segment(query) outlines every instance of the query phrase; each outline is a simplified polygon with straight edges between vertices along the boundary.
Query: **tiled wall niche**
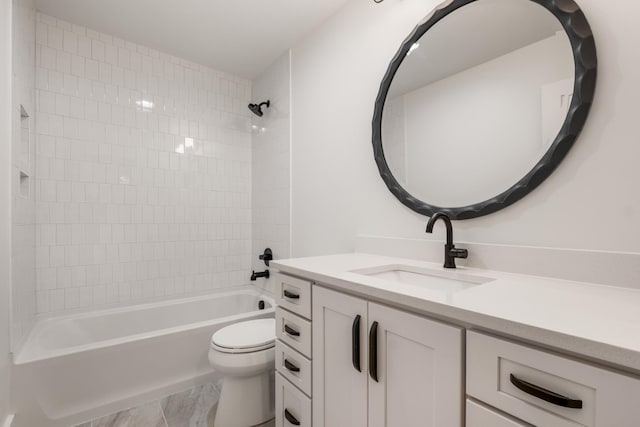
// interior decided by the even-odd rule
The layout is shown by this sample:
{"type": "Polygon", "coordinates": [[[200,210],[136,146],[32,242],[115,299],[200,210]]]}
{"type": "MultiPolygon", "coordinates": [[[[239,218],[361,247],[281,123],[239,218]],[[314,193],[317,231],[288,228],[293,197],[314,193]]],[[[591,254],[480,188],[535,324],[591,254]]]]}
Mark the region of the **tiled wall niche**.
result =
{"type": "Polygon", "coordinates": [[[34,178],[36,171],[35,144],[35,18],[36,14],[34,0],[13,0],[12,19],[13,23],[12,34],[12,127],[11,133],[12,137],[11,153],[12,159],[12,234],[11,238],[12,250],[11,309],[11,350],[17,350],[34,321],[36,310],[36,291],[35,246],[36,233],[35,216],[34,178]]]}
{"type": "Polygon", "coordinates": [[[36,226],[37,308],[39,313],[100,306],[188,294],[247,283],[251,265],[251,150],[250,113],[246,107],[251,95],[252,82],[39,13],[36,20],[37,148],[36,226]]]}

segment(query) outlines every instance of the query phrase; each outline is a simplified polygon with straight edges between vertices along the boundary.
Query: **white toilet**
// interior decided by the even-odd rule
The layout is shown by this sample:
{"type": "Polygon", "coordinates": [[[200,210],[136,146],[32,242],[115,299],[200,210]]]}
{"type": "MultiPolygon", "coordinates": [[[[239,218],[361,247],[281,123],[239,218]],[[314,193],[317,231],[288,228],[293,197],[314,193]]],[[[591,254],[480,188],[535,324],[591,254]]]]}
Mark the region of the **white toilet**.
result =
{"type": "Polygon", "coordinates": [[[241,322],[222,328],[213,334],[209,354],[209,360],[214,369],[223,375],[222,389],[214,422],[214,427],[248,427],[263,424],[274,418],[275,414],[274,401],[275,337],[275,319],[271,318],[241,322]]]}

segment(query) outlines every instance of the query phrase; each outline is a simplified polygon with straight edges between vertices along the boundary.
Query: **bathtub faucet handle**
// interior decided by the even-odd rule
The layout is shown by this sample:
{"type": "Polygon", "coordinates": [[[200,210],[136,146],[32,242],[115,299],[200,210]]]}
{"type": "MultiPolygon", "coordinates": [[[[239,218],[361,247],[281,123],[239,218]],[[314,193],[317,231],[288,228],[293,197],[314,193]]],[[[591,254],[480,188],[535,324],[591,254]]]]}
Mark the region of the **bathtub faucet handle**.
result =
{"type": "Polygon", "coordinates": [[[270,276],[269,270],[266,270],[262,272],[258,272],[252,271],[251,280],[251,281],[255,281],[258,278],[264,278],[268,279],[270,276]]]}
{"type": "Polygon", "coordinates": [[[270,248],[266,248],[263,253],[264,254],[259,255],[259,259],[264,261],[265,265],[268,266],[270,261],[273,260],[273,254],[271,249],[270,248]]]}

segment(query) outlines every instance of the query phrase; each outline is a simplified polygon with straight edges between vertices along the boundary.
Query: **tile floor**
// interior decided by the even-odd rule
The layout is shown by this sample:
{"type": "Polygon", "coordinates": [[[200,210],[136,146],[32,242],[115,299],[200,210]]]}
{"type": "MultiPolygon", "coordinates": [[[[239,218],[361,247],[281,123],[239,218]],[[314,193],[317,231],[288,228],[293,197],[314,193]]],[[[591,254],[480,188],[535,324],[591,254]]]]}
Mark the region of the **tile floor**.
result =
{"type": "MultiPolygon", "coordinates": [[[[213,422],[219,396],[219,386],[210,383],[195,388],[171,395],[159,400],[113,414],[78,425],[75,427],[214,427],[213,422]]],[[[274,427],[276,422],[272,421],[256,427],[274,427]]]]}

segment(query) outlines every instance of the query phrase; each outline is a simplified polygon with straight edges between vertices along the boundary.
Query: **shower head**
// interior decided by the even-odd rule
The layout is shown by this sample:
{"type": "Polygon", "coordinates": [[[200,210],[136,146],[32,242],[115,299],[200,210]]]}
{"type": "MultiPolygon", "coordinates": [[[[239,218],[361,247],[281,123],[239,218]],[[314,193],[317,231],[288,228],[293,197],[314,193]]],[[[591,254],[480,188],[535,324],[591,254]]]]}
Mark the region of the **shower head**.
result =
{"type": "Polygon", "coordinates": [[[270,104],[269,100],[266,101],[259,104],[249,104],[248,106],[249,110],[259,117],[262,117],[263,115],[262,107],[263,105],[269,108],[270,104]]]}

